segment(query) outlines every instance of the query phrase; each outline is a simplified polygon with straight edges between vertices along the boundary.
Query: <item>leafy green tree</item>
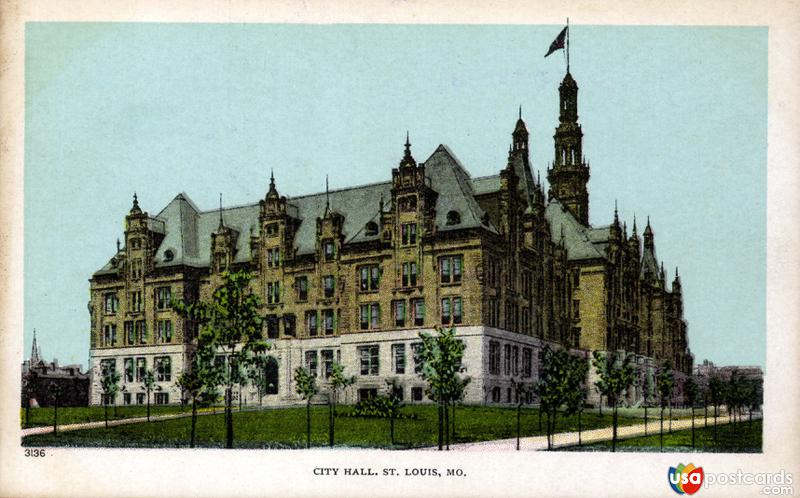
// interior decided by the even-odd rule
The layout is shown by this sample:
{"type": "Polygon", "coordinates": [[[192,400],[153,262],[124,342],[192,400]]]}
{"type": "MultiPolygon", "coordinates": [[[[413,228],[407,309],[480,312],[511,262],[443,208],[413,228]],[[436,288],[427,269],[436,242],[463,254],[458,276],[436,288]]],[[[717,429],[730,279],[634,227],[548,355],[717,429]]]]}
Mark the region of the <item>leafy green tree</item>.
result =
{"type": "Polygon", "coordinates": [[[659,372],[657,380],[657,386],[660,402],[660,447],[663,452],[663,440],[664,410],[671,401],[672,396],[675,384],[674,374],[671,367],[671,363],[667,361],[659,372]]]}
{"type": "Polygon", "coordinates": [[[520,451],[520,445],[521,427],[520,423],[521,419],[521,408],[528,395],[533,393],[535,390],[534,384],[524,382],[513,377],[511,380],[513,388],[515,392],[516,406],[516,450],[520,451]]]}
{"type": "Polygon", "coordinates": [[[216,391],[216,386],[221,383],[222,375],[221,369],[214,362],[215,355],[213,345],[204,341],[199,340],[200,344],[192,357],[189,368],[184,370],[177,380],[177,384],[191,400],[192,408],[191,423],[190,448],[195,448],[196,436],[197,406],[204,396],[216,391]]]}
{"type": "Polygon", "coordinates": [[[710,377],[708,389],[710,400],[714,407],[714,443],[717,444],[717,424],[719,412],[719,406],[723,401],[725,397],[726,387],[724,382],[718,376],[710,377]]]}
{"type": "Polygon", "coordinates": [[[437,336],[422,332],[418,335],[422,341],[421,347],[416,351],[422,366],[421,377],[428,383],[427,396],[438,403],[438,411],[439,433],[438,442],[440,451],[443,445],[443,436],[447,436],[445,443],[449,450],[449,415],[448,404],[458,396],[463,395],[464,389],[469,380],[460,376],[462,369],[462,360],[465,347],[464,343],[455,337],[456,333],[455,328],[443,329],[437,327],[437,336]]]}
{"type": "Polygon", "coordinates": [[[296,367],[295,374],[296,392],[300,395],[302,399],[306,400],[307,414],[307,448],[310,448],[311,434],[311,416],[310,409],[312,397],[318,393],[318,388],[316,384],[316,378],[304,367],[296,367]]]}
{"type": "Polygon", "coordinates": [[[694,409],[698,398],[699,390],[698,386],[693,376],[689,376],[684,383],[684,395],[686,403],[688,404],[691,411],[692,429],[692,448],[695,448],[695,434],[694,413],[694,409]]]}
{"type": "Polygon", "coordinates": [[[726,391],[726,403],[728,407],[729,414],[732,418],[733,423],[732,428],[735,435],[737,429],[737,414],[740,421],[741,419],[741,408],[745,405],[748,396],[747,391],[748,387],[745,380],[735,368],[729,379],[726,391]]]}
{"type": "Polygon", "coordinates": [[[256,389],[259,400],[259,407],[263,406],[263,398],[271,389],[275,387],[269,380],[267,376],[267,372],[270,364],[276,361],[273,357],[264,354],[254,355],[253,363],[250,367],[248,374],[249,380],[256,389]]]}
{"type": "Polygon", "coordinates": [[[259,312],[261,301],[258,295],[252,292],[250,282],[253,277],[251,273],[243,271],[221,273],[222,283],[214,292],[210,301],[200,301],[189,303],[173,300],[173,306],[177,312],[200,325],[202,333],[209,335],[209,342],[229,356],[228,369],[224,378],[225,386],[226,448],[233,448],[234,432],[232,410],[233,386],[239,374],[232,369],[246,366],[253,357],[268,350],[270,345],[262,339],[262,318],[259,312]]]}
{"type": "Polygon", "coordinates": [[[578,417],[578,426],[579,446],[582,446],[582,414],[585,404],[587,396],[587,390],[586,381],[589,369],[589,363],[585,358],[575,355],[570,354],[568,365],[566,388],[565,392],[566,396],[566,410],[565,414],[569,416],[577,413],[578,417]]]}
{"type": "Polygon", "coordinates": [[[115,404],[117,394],[120,388],[119,383],[122,376],[114,370],[107,370],[102,377],[101,382],[101,386],[104,396],[104,410],[105,426],[108,427],[108,405],[110,399],[115,404]]]}
{"type": "Polygon", "coordinates": [[[576,356],[563,349],[553,349],[547,346],[540,351],[539,378],[534,388],[540,403],[539,411],[546,413],[547,427],[548,450],[553,448],[553,438],[556,428],[557,411],[563,407],[567,408],[565,415],[581,414],[586,395],[585,382],[588,365],[584,359],[576,356]]]}
{"type": "Polygon", "coordinates": [[[151,394],[155,389],[155,376],[153,370],[146,370],[143,380],[143,388],[146,393],[147,417],[147,421],[150,422],[150,400],[151,394]]]}
{"type": "Polygon", "coordinates": [[[399,384],[396,379],[389,379],[386,381],[388,390],[386,406],[389,412],[390,430],[390,442],[393,447],[395,443],[395,420],[399,414],[400,410],[403,408],[404,404],[399,394],[402,388],[399,384]]]}
{"type": "Polygon", "coordinates": [[[339,392],[356,382],[356,376],[347,377],[344,373],[344,368],[339,362],[333,361],[330,376],[328,380],[330,388],[329,405],[329,446],[334,447],[335,429],[336,405],[337,405],[339,392]]]}
{"type": "Polygon", "coordinates": [[[632,354],[622,355],[611,354],[594,350],[592,363],[598,374],[598,379],[595,384],[601,394],[605,396],[613,411],[612,418],[612,451],[616,452],[616,447],[618,423],[618,406],[626,391],[635,384],[635,367],[632,354]]]}

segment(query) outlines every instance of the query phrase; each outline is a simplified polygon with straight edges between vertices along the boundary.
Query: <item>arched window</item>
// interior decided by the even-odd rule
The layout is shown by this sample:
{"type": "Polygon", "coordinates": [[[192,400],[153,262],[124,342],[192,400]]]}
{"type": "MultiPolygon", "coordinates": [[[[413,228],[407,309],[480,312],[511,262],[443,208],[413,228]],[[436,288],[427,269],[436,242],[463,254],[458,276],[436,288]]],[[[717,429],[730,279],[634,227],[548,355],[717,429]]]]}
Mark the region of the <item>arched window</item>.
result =
{"type": "Polygon", "coordinates": [[[169,249],[164,252],[164,258],[165,262],[169,262],[173,260],[174,258],[174,251],[173,251],[170,249],[169,249]]]}
{"type": "Polygon", "coordinates": [[[365,229],[365,234],[368,236],[374,236],[378,234],[378,227],[377,223],[373,221],[370,221],[366,224],[365,229]]]}
{"type": "Polygon", "coordinates": [[[459,212],[454,210],[452,210],[447,213],[447,217],[446,224],[449,225],[456,225],[461,223],[461,217],[459,212]]]}

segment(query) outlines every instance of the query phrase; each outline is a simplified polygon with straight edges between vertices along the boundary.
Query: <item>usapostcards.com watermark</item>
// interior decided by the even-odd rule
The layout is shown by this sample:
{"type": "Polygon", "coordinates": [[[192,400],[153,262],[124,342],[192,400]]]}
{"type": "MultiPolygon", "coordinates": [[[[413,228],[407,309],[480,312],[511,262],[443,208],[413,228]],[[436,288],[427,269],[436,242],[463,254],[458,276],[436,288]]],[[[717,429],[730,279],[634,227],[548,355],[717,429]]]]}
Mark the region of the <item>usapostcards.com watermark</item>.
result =
{"type": "Polygon", "coordinates": [[[765,472],[759,473],[743,472],[740,468],[734,473],[706,473],[702,487],[709,488],[713,486],[761,486],[760,494],[764,495],[787,496],[794,496],[793,479],[793,474],[782,469],[778,472],[765,472]]]}

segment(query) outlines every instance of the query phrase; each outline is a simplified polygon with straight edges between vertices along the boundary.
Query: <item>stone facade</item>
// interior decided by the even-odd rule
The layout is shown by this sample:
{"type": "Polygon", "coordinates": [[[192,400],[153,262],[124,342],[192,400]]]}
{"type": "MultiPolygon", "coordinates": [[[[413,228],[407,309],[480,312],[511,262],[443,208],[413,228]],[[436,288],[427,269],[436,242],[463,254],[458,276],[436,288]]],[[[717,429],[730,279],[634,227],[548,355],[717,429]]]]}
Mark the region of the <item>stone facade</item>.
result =
{"type": "MultiPolygon", "coordinates": [[[[588,225],[588,165],[582,160],[580,127],[577,123],[577,85],[568,72],[561,86],[561,117],[555,136],[556,158],[548,172],[550,195],[530,165],[528,132],[520,114],[513,132],[507,163],[497,175],[473,179],[447,147],[441,144],[425,162],[416,163],[407,138],[402,158],[387,182],[291,198],[281,195],[273,175],[265,196],[258,203],[203,212],[181,193],[154,217],[141,210],[136,197],[127,218],[124,245],[91,279],[91,333],[92,403],[100,402],[99,379],[103,368],[134,369],[133,375],[123,375],[124,394],[142,392],[136,376],[140,366],[157,371],[160,402],[174,403],[181,399],[174,381],[191,355],[196,326],[177,315],[168,304],[171,297],[188,301],[209,299],[225,270],[247,269],[255,275],[251,287],[263,300],[264,336],[274,343],[276,389],[263,400],[270,405],[298,402],[290,375],[299,364],[315,369],[323,384],[327,366],[337,358],[359,381],[345,396],[349,401],[385,390],[387,378],[394,377],[403,385],[405,400],[423,401],[424,383],[414,371],[413,350],[420,331],[432,331],[435,326],[454,326],[467,347],[464,367],[471,380],[466,402],[508,402],[511,377],[535,377],[539,351],[546,344],[578,350],[626,350],[659,365],[668,360],[682,370],[692,369],[677,275],[671,291],[666,290],[663,269],[651,272],[656,250],[649,221],[642,252],[635,225],[630,238],[616,216],[610,226],[596,228],[588,225]]],[[[241,394],[246,402],[254,401],[255,392],[246,387],[241,394]]],[[[136,396],[117,401],[136,402],[136,396]]]]}

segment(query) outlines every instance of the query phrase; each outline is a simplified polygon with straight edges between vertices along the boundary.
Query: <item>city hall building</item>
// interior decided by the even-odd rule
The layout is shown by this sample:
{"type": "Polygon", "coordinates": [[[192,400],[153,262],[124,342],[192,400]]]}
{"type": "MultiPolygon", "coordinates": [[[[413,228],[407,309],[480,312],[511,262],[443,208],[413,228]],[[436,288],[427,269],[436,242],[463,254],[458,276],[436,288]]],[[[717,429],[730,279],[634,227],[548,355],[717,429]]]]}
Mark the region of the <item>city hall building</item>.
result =
{"type": "MultiPolygon", "coordinates": [[[[175,379],[190,362],[197,329],[171,309],[171,299],[209,300],[224,271],[245,269],[253,273],[252,290],[263,300],[264,335],[273,345],[268,375],[273,385],[263,402],[274,405],[299,403],[292,377],[297,366],[305,366],[318,377],[323,391],[334,360],[343,363],[346,374],[358,376],[345,402],[385,392],[388,378],[398,381],[406,402],[426,402],[415,354],[421,331],[433,332],[435,326],[454,327],[465,345],[464,374],[472,379],[465,396],[466,403],[512,403],[512,379],[535,381],[539,351],[548,344],[589,354],[593,350],[634,353],[642,376],[668,361],[681,373],[692,372],[678,271],[669,287],[663,265],[656,257],[654,231],[648,220],[641,239],[634,220],[631,234],[614,213],[608,226],[589,225],[588,166],[584,159],[577,107],[578,86],[569,71],[560,86],[559,122],[554,135],[555,158],[547,171],[548,189],[532,172],[527,129],[521,115],[513,130],[507,163],[496,175],[473,178],[446,145],[440,145],[421,163],[415,159],[408,138],[398,166],[386,169],[388,181],[296,197],[283,196],[273,176],[263,198],[253,204],[202,211],[184,194],[179,194],[155,216],[142,211],[136,198],[125,220],[124,245],[91,277],[91,404],[102,402],[101,374],[112,368],[122,375],[118,404],[141,403],[144,399],[142,380],[147,369],[156,372],[155,403],[178,403],[183,398],[175,379]]],[[[254,387],[245,386],[235,392],[246,404],[259,401],[254,387]]],[[[631,403],[641,399],[636,388],[628,395],[631,403]]]]}

